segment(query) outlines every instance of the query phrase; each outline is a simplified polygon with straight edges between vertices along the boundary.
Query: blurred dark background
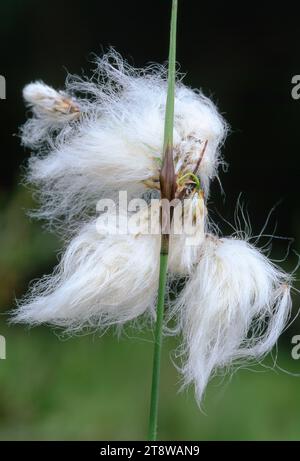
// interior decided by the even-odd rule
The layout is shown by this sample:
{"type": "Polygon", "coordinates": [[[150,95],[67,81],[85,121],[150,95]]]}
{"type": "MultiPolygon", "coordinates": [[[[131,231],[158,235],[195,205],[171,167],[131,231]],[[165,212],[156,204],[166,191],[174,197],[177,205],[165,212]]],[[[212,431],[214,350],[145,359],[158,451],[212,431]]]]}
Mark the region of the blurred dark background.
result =
{"type": "MultiPolygon", "coordinates": [[[[146,433],[152,350],[151,334],[131,332],[119,341],[111,333],[104,337],[90,336],[61,342],[53,332],[43,328],[31,330],[7,326],[6,312],[25,291],[30,280],[51,271],[57,259],[58,241],[30,220],[24,211],[34,205],[29,193],[21,184],[21,168],[29,154],[21,146],[16,132],[27,116],[21,96],[25,83],[38,79],[62,89],[67,72],[77,73],[91,69],[91,53],[100,53],[112,45],[136,67],[152,62],[165,62],[168,50],[170,1],[72,1],[2,0],[0,23],[0,74],[6,77],[8,99],[0,101],[1,134],[0,207],[0,334],[6,335],[8,359],[0,361],[0,439],[98,439],[144,438],[146,433]]],[[[230,170],[220,176],[226,196],[222,196],[217,182],[212,189],[210,208],[217,211],[214,218],[226,229],[218,214],[231,221],[240,192],[249,212],[254,234],[260,231],[271,208],[277,204],[265,231],[279,236],[295,238],[291,248],[299,252],[300,220],[298,187],[300,166],[300,101],[291,98],[292,76],[300,74],[299,39],[299,20],[300,6],[291,2],[276,5],[272,2],[217,4],[213,2],[179,1],[177,60],[187,85],[199,88],[212,97],[231,126],[231,132],[223,151],[230,170]]],[[[204,415],[196,408],[192,392],[176,395],[179,378],[169,359],[169,353],[176,345],[176,339],[167,339],[164,352],[160,436],[167,439],[299,439],[300,379],[280,370],[296,373],[300,372],[300,362],[291,358],[291,338],[300,331],[300,323],[296,320],[279,342],[278,366],[273,371],[257,366],[258,374],[240,370],[231,381],[209,386],[204,415]]],[[[277,240],[274,247],[274,258],[284,258],[288,244],[287,240],[277,240]]],[[[297,263],[297,257],[292,251],[282,267],[291,271],[297,263]]],[[[294,315],[299,307],[299,299],[295,296],[294,315]]]]}

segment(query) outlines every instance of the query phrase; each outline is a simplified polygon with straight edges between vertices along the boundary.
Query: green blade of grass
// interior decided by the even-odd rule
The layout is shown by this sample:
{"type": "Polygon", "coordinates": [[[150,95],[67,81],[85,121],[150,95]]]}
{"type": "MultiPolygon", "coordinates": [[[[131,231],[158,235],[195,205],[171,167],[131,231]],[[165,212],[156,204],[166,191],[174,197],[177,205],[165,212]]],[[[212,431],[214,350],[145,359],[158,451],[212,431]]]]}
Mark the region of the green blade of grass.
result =
{"type": "Polygon", "coordinates": [[[177,0],[173,0],[172,3],[171,23],[170,34],[169,58],[168,60],[168,88],[166,106],[165,118],[164,137],[164,141],[163,152],[165,153],[168,146],[173,146],[173,136],[174,114],[174,104],[175,88],[176,66],[176,45],[177,23],[177,16],[178,2],[177,0]]]}
{"type": "MultiPolygon", "coordinates": [[[[173,157],[173,136],[174,114],[175,81],[176,73],[176,36],[178,0],[173,0],[172,5],[170,39],[168,69],[168,83],[166,107],[165,118],[163,156],[163,160],[160,177],[161,191],[161,198],[166,198],[171,201],[174,197],[175,185],[175,175],[173,157]]],[[[157,436],[158,405],[159,397],[160,368],[163,330],[164,306],[168,262],[169,240],[169,235],[165,234],[161,236],[161,248],[160,259],[159,282],[157,308],[157,315],[155,333],[151,398],[149,422],[149,440],[156,440],[157,436]]]]}

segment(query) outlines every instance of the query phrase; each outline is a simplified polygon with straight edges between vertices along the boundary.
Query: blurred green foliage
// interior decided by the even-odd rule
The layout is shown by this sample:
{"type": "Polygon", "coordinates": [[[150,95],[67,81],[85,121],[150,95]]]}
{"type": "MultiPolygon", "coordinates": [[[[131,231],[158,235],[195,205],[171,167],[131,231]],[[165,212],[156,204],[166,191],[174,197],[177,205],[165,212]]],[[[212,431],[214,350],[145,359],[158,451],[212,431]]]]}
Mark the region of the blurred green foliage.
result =
{"type": "Polygon", "coordinates": [[[0,195],[0,241],[1,245],[0,266],[0,311],[11,302],[15,289],[17,294],[23,291],[26,283],[28,281],[36,275],[41,275],[41,270],[46,267],[48,271],[50,265],[55,262],[55,251],[57,247],[57,239],[51,234],[42,231],[40,224],[28,218],[26,214],[34,205],[30,192],[19,185],[11,195],[5,194],[0,195]]]}
{"type": "MultiPolygon", "coordinates": [[[[64,341],[58,339],[51,331],[41,328],[30,331],[15,327],[2,329],[7,341],[7,359],[0,362],[0,439],[67,440],[71,439],[100,440],[144,439],[147,432],[152,356],[152,343],[145,334],[138,336],[132,332],[130,336],[119,340],[109,333],[101,338],[89,336],[74,338],[64,341]]],[[[205,414],[200,412],[195,403],[192,390],[179,394],[179,377],[170,360],[169,352],[174,349],[175,341],[168,338],[164,344],[162,370],[159,435],[161,439],[181,440],[256,440],[299,439],[299,379],[283,373],[276,373],[268,369],[258,374],[245,370],[237,372],[230,381],[214,380],[209,387],[204,407],[205,414]]],[[[287,355],[280,360],[282,366],[289,368],[289,359],[287,355]]]]}
{"type": "MultiPolygon", "coordinates": [[[[65,340],[46,328],[27,329],[22,327],[8,326],[6,310],[13,305],[14,295],[21,296],[30,280],[50,271],[56,260],[57,240],[25,215],[25,209],[32,207],[32,200],[28,191],[20,187],[10,196],[1,196],[1,213],[0,236],[1,249],[0,266],[1,281],[0,288],[0,302],[2,313],[0,320],[0,333],[6,337],[7,347],[7,360],[0,360],[0,440],[23,439],[46,440],[144,439],[147,432],[153,345],[151,332],[138,332],[130,330],[119,339],[111,332],[101,337],[97,335],[81,336],[65,340]]],[[[170,355],[176,347],[178,338],[167,338],[164,343],[162,369],[159,432],[160,439],[256,440],[300,439],[299,421],[300,407],[299,379],[281,371],[256,366],[252,371],[244,369],[235,373],[231,379],[216,379],[210,384],[202,413],[196,405],[192,390],[178,394],[181,378],[172,363],[170,355]]],[[[298,324],[294,323],[280,343],[278,365],[288,371],[297,373],[300,361],[291,360],[291,333],[297,333],[298,324]]]]}

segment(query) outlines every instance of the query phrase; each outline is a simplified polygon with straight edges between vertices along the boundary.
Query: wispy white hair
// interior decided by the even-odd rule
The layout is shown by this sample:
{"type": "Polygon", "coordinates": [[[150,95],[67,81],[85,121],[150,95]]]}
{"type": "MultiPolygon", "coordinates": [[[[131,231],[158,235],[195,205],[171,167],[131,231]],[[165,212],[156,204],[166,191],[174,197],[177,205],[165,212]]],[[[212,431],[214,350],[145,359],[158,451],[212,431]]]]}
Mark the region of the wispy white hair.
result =
{"type": "Polygon", "coordinates": [[[46,323],[61,327],[73,332],[81,330],[86,327],[100,329],[115,324],[121,326],[126,322],[137,318],[146,311],[151,317],[154,313],[158,279],[158,266],[160,243],[160,239],[151,236],[123,235],[104,235],[99,232],[99,224],[94,221],[84,226],[76,237],[71,240],[59,264],[51,276],[46,276],[33,285],[30,293],[18,307],[14,314],[13,322],[22,322],[34,325],[46,323]]]}
{"type": "MultiPolygon", "coordinates": [[[[27,173],[27,181],[38,187],[41,208],[36,215],[52,221],[62,218],[72,221],[73,216],[79,217],[92,209],[99,198],[111,196],[113,191],[127,190],[131,196],[138,196],[154,184],[158,185],[158,180],[163,141],[163,136],[167,83],[166,69],[162,66],[151,66],[143,70],[132,69],[116,52],[112,51],[97,60],[97,66],[93,80],[71,77],[67,78],[65,94],[70,95],[80,108],[80,118],[68,120],[63,116],[63,126],[59,134],[51,129],[52,117],[48,121],[48,131],[45,130],[45,119],[36,116],[34,97],[28,98],[29,88],[25,87],[24,96],[33,108],[33,118],[23,126],[22,137],[24,144],[39,151],[30,158],[27,173]]],[[[210,181],[216,176],[221,159],[219,149],[226,133],[226,124],[213,103],[199,91],[195,91],[185,86],[178,79],[176,87],[174,135],[174,156],[176,171],[179,175],[189,171],[196,166],[205,142],[209,142],[198,170],[203,190],[208,195],[210,181]]],[[[53,91],[50,87],[43,86],[45,93],[53,91]]],[[[37,90],[41,91],[41,83],[37,82],[37,90]]],[[[35,84],[30,84],[32,94],[35,84]]]]}
{"type": "Polygon", "coordinates": [[[205,234],[208,228],[207,217],[207,211],[202,194],[195,193],[192,198],[184,202],[183,215],[183,219],[185,219],[192,214],[196,219],[196,223],[189,229],[184,226],[182,234],[177,234],[174,232],[176,217],[175,219],[176,209],[174,210],[173,223],[173,231],[170,236],[169,269],[173,276],[184,276],[191,273],[201,254],[202,245],[205,238],[205,234]]]}
{"type": "MultiPolygon", "coordinates": [[[[129,198],[140,197],[152,189],[159,189],[167,84],[167,72],[164,66],[151,66],[143,70],[131,68],[116,52],[112,51],[97,60],[97,67],[92,80],[68,76],[65,91],[57,91],[41,82],[32,83],[24,89],[24,98],[33,114],[21,130],[23,144],[36,151],[29,160],[26,179],[38,189],[41,206],[35,216],[46,218],[49,222],[75,232],[52,276],[46,276],[32,286],[31,291],[14,313],[14,321],[35,325],[47,323],[75,332],[87,328],[103,328],[113,325],[121,326],[144,315],[154,319],[159,273],[160,234],[146,235],[140,232],[122,235],[105,226],[105,233],[101,233],[102,221],[95,220],[96,204],[100,198],[114,198],[119,190],[127,191],[129,198]]],[[[219,238],[207,233],[205,201],[209,194],[210,181],[217,175],[221,160],[220,149],[228,128],[213,102],[198,91],[185,87],[178,77],[176,84],[174,131],[174,162],[178,183],[195,174],[199,176],[204,196],[197,192],[194,197],[200,205],[201,223],[192,236],[198,239],[196,245],[188,244],[189,235],[170,235],[169,277],[187,277],[186,284],[171,306],[170,315],[176,315],[178,326],[183,335],[183,372],[185,384],[194,383],[199,403],[210,377],[240,361],[260,358],[271,350],[285,326],[290,312],[290,277],[278,268],[246,240],[235,238],[219,238]]]]}
{"type": "Polygon", "coordinates": [[[197,399],[200,404],[205,389],[210,377],[235,364],[250,359],[260,359],[272,349],[283,330],[289,317],[291,308],[290,287],[290,276],[278,268],[264,255],[246,241],[233,238],[218,238],[208,234],[202,246],[200,259],[180,295],[174,302],[173,311],[178,317],[178,328],[182,330],[184,343],[181,350],[183,361],[182,371],[185,385],[194,384],[197,399]]]}
{"type": "MultiPolygon", "coordinates": [[[[127,225],[126,215],[119,214],[117,222],[108,214],[83,226],[76,237],[71,239],[53,275],[44,277],[33,285],[29,293],[14,313],[13,321],[35,325],[46,323],[65,328],[69,332],[81,331],[85,328],[100,329],[113,325],[121,326],[130,321],[138,319],[144,313],[148,319],[154,319],[158,284],[160,243],[161,235],[142,234],[142,229],[147,225],[150,215],[147,208],[139,211],[138,227],[123,235],[118,233],[120,228],[127,225]]],[[[175,236],[171,237],[169,269],[171,273],[182,271],[182,275],[186,274],[196,259],[198,246],[193,251],[187,246],[184,236],[175,236]]],[[[201,236],[203,240],[204,214],[203,217],[201,236]]]]}
{"type": "Polygon", "coordinates": [[[28,120],[21,130],[23,145],[36,146],[41,145],[46,139],[50,140],[53,137],[61,130],[65,128],[69,123],[79,119],[80,110],[79,103],[73,97],[62,91],[57,91],[42,82],[39,81],[26,85],[23,91],[23,96],[27,106],[31,109],[33,117],[28,120]]]}

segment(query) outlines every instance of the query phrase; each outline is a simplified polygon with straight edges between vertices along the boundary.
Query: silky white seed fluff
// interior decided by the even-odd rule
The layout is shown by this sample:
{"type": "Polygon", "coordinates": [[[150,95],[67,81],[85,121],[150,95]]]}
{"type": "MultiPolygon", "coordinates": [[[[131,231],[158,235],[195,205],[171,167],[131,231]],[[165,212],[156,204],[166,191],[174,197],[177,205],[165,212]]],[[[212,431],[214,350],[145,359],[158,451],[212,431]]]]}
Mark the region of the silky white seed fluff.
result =
{"type": "Polygon", "coordinates": [[[218,238],[208,234],[202,246],[200,259],[180,295],[174,302],[173,311],[178,320],[178,329],[183,331],[183,344],[181,350],[183,362],[182,371],[185,385],[194,384],[197,401],[201,402],[206,385],[211,377],[229,368],[233,365],[248,359],[260,359],[272,349],[283,330],[289,317],[291,308],[290,287],[290,276],[270,262],[261,252],[246,241],[230,238],[218,238]]]}
{"type": "Polygon", "coordinates": [[[70,122],[79,118],[80,109],[77,101],[65,92],[56,90],[40,81],[26,85],[23,91],[23,95],[26,105],[32,110],[32,116],[21,129],[22,139],[24,145],[38,145],[44,142],[45,138],[49,139],[54,136],[70,122]]]}
{"type": "Polygon", "coordinates": [[[189,219],[191,214],[195,220],[191,227],[183,225],[183,233],[176,233],[176,208],[174,211],[172,226],[172,231],[170,237],[169,270],[173,276],[176,275],[182,276],[190,274],[199,258],[207,227],[207,211],[202,193],[195,192],[192,197],[183,202],[183,216],[184,224],[189,223],[189,219]]]}
{"type": "MultiPolygon", "coordinates": [[[[160,243],[161,235],[144,234],[145,230],[150,229],[150,214],[148,207],[128,216],[120,214],[116,217],[107,213],[100,216],[97,220],[83,226],[78,235],[71,240],[59,264],[52,275],[44,277],[33,285],[30,292],[19,305],[13,316],[13,321],[35,325],[46,323],[65,328],[68,332],[77,332],[85,328],[102,329],[111,325],[121,326],[128,321],[135,320],[145,313],[148,318],[154,318],[158,284],[160,243]],[[128,218],[131,219],[130,233],[118,234],[119,229],[128,225],[128,218]]],[[[191,245],[187,245],[183,235],[177,236],[171,236],[169,269],[170,273],[184,271],[182,275],[186,275],[198,256],[199,240],[195,240],[198,244],[192,252],[191,245]]],[[[151,216],[159,224],[159,212],[151,216]]],[[[200,222],[199,228],[203,228],[204,224],[200,222]]],[[[199,238],[203,240],[203,230],[199,238]]],[[[191,201],[190,205],[194,208],[195,204],[191,201]]],[[[191,238],[190,233],[185,239],[191,238]]],[[[204,220],[204,214],[199,217],[204,220]]]]}
{"type": "MultiPolygon", "coordinates": [[[[23,322],[33,325],[47,323],[64,328],[71,332],[78,331],[84,328],[103,328],[114,324],[121,325],[128,321],[137,318],[147,310],[150,316],[154,314],[157,289],[158,285],[158,267],[160,244],[160,239],[149,236],[125,235],[104,235],[99,234],[101,223],[95,221],[84,226],[76,237],[71,240],[60,262],[53,275],[45,277],[33,285],[30,293],[18,307],[14,314],[13,322],[23,322]]],[[[104,231],[109,232],[107,223],[104,231]]]]}
{"type": "MultiPolygon", "coordinates": [[[[152,182],[158,181],[162,153],[167,84],[167,70],[161,66],[151,66],[143,70],[132,69],[116,52],[112,51],[97,60],[97,68],[92,80],[69,77],[66,83],[66,93],[73,96],[80,106],[80,119],[65,124],[60,133],[53,136],[51,131],[40,140],[40,126],[40,117],[28,121],[23,128],[23,143],[38,151],[30,157],[27,173],[27,181],[37,187],[41,205],[37,215],[55,223],[57,219],[66,218],[65,229],[73,218],[81,217],[94,209],[96,201],[103,197],[114,196],[114,191],[125,190],[132,196],[139,196],[144,193],[152,182]]],[[[208,142],[198,173],[206,196],[208,195],[210,181],[216,176],[221,159],[219,149],[224,139],[227,128],[226,124],[213,102],[200,92],[186,87],[178,80],[176,85],[174,135],[174,156],[176,172],[180,175],[191,171],[196,166],[205,142],[208,142]]]]}

